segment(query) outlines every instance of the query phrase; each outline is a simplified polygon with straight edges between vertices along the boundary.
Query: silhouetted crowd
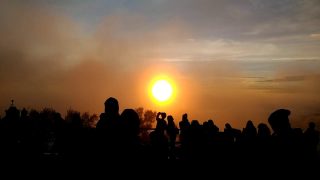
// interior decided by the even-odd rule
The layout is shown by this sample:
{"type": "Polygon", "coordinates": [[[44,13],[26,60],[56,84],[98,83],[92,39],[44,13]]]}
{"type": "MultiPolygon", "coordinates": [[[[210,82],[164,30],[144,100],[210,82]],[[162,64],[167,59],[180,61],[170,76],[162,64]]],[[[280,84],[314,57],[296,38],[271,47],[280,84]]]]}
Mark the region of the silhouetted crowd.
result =
{"type": "Polygon", "coordinates": [[[217,163],[226,161],[251,162],[319,162],[317,149],[319,141],[319,133],[314,122],[310,122],[309,127],[304,131],[300,128],[292,128],[289,119],[290,111],[285,109],[279,109],[270,114],[268,120],[271,130],[265,123],[261,123],[256,127],[250,119],[242,131],[234,128],[227,122],[223,131],[218,128],[211,119],[201,124],[196,120],[189,121],[187,114],[183,114],[181,121],[176,125],[173,117],[163,112],[156,113],[156,129],[151,129],[147,139],[141,137],[141,121],[137,112],[132,109],[125,109],[120,115],[118,101],[111,97],[105,101],[105,112],[101,114],[96,127],[84,126],[79,113],[73,113],[67,120],[62,118],[60,114],[48,108],[40,112],[33,110],[29,112],[24,109],[20,111],[12,104],[6,112],[6,116],[0,119],[0,153],[1,159],[39,159],[80,160],[113,160],[178,161],[199,160],[217,163]]]}

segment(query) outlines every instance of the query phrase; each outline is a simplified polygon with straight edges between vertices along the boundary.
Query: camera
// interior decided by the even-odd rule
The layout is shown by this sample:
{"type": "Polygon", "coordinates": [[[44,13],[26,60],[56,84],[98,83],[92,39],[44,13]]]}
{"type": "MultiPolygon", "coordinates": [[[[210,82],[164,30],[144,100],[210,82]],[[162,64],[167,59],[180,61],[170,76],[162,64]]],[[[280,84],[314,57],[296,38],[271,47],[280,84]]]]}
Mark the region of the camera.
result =
{"type": "Polygon", "coordinates": [[[158,112],[158,116],[157,114],[158,118],[160,115],[162,119],[166,118],[166,113],[164,112],[158,112]]]}

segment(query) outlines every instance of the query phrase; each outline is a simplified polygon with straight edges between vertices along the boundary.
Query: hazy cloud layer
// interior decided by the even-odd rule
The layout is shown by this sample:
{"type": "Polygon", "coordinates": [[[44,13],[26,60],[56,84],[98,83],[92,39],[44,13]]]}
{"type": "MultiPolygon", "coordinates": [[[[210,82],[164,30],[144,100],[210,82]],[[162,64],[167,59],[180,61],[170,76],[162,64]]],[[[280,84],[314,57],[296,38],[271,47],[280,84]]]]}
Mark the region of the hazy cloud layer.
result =
{"type": "Polygon", "coordinates": [[[2,116],[12,97],[19,107],[38,108],[50,106],[64,113],[69,106],[81,111],[102,112],[104,99],[112,95],[119,98],[122,108],[143,106],[156,109],[167,110],[179,120],[182,112],[189,112],[192,119],[206,120],[212,117],[222,129],[225,122],[229,121],[239,127],[244,125],[246,120],[252,119],[256,122],[265,121],[271,111],[277,108],[291,108],[293,121],[297,124],[313,119],[319,122],[320,88],[320,75],[318,71],[320,67],[320,41],[319,0],[303,1],[217,1],[203,0],[195,1],[188,0],[174,1],[165,0],[121,1],[39,1],[4,1],[0,2],[0,108],[2,116]],[[148,96],[147,88],[154,77],[165,74],[177,83],[177,95],[175,100],[169,107],[160,107],[153,104],[148,96]]]}

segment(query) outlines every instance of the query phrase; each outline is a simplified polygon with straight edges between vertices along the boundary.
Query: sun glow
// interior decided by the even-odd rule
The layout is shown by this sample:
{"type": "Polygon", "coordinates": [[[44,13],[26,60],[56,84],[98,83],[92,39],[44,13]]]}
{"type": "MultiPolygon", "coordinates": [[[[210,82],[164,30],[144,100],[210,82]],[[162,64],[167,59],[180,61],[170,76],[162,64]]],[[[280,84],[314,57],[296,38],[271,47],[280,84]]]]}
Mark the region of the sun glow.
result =
{"type": "Polygon", "coordinates": [[[155,81],[155,82],[152,87],[152,94],[155,99],[159,102],[163,102],[167,101],[172,97],[173,89],[171,85],[167,80],[166,80],[163,79],[155,81]]]}

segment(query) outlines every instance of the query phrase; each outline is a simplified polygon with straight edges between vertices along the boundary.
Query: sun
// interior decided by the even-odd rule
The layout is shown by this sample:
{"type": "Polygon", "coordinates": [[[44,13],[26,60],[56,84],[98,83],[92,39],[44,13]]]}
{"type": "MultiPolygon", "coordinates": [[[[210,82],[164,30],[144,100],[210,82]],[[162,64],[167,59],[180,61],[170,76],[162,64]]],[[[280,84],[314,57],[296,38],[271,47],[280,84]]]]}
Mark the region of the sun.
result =
{"type": "Polygon", "coordinates": [[[166,80],[158,80],[153,84],[152,89],[152,94],[155,99],[160,102],[164,102],[168,100],[169,100],[172,95],[173,91],[173,89],[170,83],[166,80]]]}

